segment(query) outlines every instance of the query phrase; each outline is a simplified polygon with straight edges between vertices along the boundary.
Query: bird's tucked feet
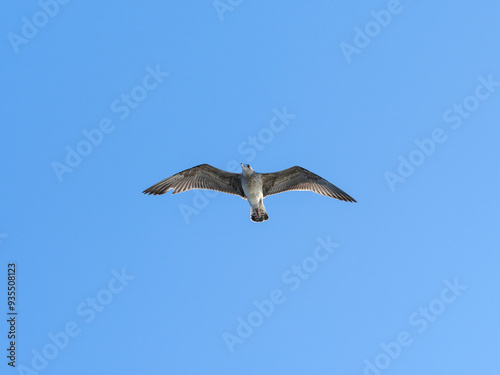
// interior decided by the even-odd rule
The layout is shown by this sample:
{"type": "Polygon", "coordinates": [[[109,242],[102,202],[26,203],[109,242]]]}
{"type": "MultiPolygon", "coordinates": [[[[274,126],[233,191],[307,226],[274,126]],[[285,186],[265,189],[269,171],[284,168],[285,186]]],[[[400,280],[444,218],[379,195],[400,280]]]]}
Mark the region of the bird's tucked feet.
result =
{"type": "Polygon", "coordinates": [[[258,208],[254,208],[256,209],[251,209],[251,220],[255,222],[261,222],[266,221],[270,218],[265,210],[266,209],[258,208]]]}

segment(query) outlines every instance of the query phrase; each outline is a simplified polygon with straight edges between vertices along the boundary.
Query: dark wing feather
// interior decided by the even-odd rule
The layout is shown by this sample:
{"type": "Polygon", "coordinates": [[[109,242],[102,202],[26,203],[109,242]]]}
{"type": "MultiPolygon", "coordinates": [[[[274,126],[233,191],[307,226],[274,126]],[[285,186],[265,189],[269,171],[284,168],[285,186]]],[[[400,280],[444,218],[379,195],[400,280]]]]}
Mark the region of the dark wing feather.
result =
{"type": "Polygon", "coordinates": [[[285,170],[273,173],[266,173],[262,174],[263,188],[263,195],[266,196],[294,190],[301,191],[311,191],[326,196],[349,202],[356,202],[356,200],[340,189],[326,180],[302,167],[295,166],[285,170]]]}
{"type": "Polygon", "coordinates": [[[207,164],[203,164],[178,173],[146,189],[143,193],[150,195],[161,195],[173,189],[172,195],[194,189],[214,190],[221,192],[240,196],[246,198],[241,185],[241,175],[224,171],[207,164]]]}

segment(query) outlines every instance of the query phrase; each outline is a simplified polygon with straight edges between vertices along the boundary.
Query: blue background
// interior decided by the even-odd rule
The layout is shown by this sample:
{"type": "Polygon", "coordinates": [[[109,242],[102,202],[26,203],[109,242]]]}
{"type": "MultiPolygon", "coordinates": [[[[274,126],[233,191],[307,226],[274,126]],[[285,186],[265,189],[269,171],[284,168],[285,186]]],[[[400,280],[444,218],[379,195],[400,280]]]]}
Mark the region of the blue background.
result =
{"type": "Polygon", "coordinates": [[[453,1],[428,2],[401,1],[387,22],[378,28],[371,11],[386,10],[391,2],[242,2],[218,14],[211,1],[124,2],[73,1],[52,9],[53,17],[44,16],[40,2],[10,3],[1,14],[1,176],[0,257],[1,261],[2,353],[8,346],[6,279],[8,262],[17,263],[17,370],[11,369],[2,355],[1,373],[85,374],[162,373],[189,374],[399,374],[487,373],[498,369],[499,296],[498,249],[498,182],[500,87],[480,88],[483,99],[473,99],[482,78],[500,82],[500,4],[494,0],[464,3],[453,1]],[[306,192],[290,192],[265,199],[270,220],[260,225],[250,221],[248,203],[237,197],[223,194],[208,198],[193,191],[178,195],[144,196],[140,191],[177,172],[204,162],[225,170],[230,161],[250,163],[257,172],[272,172],[298,164],[326,178],[358,200],[354,205],[306,192]],[[246,339],[228,349],[223,333],[236,334],[239,318],[246,319],[277,288],[286,299],[246,339]],[[282,279],[285,273],[312,256],[320,238],[340,245],[294,290],[282,279]],[[113,128],[59,179],[53,163],[66,164],[67,154],[87,139],[82,132],[97,129],[103,119],[111,120],[113,128]],[[422,158],[414,141],[430,138],[435,128],[443,129],[446,140],[422,158]],[[412,153],[419,164],[391,188],[386,173],[398,173],[401,157],[407,161],[412,153]],[[14,33],[22,37],[23,20],[47,23],[15,48],[9,39],[14,33]],[[132,92],[143,95],[126,116],[111,104],[132,92]],[[279,132],[269,132],[270,120],[283,109],[296,116],[279,132]],[[170,73],[152,90],[140,89],[149,69],[170,73]],[[134,277],[118,293],[108,291],[115,272],[124,272],[134,277]],[[79,333],[54,347],[51,338],[74,321],[79,333]],[[448,304],[440,296],[447,282],[468,286],[448,304]],[[444,113],[465,101],[470,110],[458,121],[444,121],[444,113]],[[406,332],[412,344],[394,350],[392,359],[382,349],[406,332]],[[88,297],[107,301],[87,323],[88,297]],[[53,358],[33,370],[32,360],[45,350],[53,358]],[[343,42],[359,49],[347,58],[340,48],[343,42]],[[363,46],[355,28],[371,33],[363,46]],[[261,135],[260,150],[244,142],[261,135]],[[194,210],[187,218],[180,213],[186,206],[194,210]],[[422,307],[435,312],[422,319],[422,307]]]}

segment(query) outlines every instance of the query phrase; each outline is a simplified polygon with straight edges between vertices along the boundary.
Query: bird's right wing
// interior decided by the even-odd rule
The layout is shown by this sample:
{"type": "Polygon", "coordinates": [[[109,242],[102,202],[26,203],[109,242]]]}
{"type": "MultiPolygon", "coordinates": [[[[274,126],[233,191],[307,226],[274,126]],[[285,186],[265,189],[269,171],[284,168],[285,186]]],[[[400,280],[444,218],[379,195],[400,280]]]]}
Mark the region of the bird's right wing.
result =
{"type": "Polygon", "coordinates": [[[266,173],[262,174],[263,190],[264,197],[270,195],[276,194],[288,191],[311,191],[326,196],[349,202],[356,202],[356,200],[340,189],[326,180],[304,168],[298,166],[294,166],[285,170],[273,173],[266,173]]]}
{"type": "Polygon", "coordinates": [[[224,171],[207,164],[203,164],[180,172],[166,179],[161,181],[142,192],[149,195],[161,195],[173,189],[172,195],[194,189],[212,190],[240,196],[246,199],[245,195],[242,189],[241,182],[241,175],[224,171]]]}

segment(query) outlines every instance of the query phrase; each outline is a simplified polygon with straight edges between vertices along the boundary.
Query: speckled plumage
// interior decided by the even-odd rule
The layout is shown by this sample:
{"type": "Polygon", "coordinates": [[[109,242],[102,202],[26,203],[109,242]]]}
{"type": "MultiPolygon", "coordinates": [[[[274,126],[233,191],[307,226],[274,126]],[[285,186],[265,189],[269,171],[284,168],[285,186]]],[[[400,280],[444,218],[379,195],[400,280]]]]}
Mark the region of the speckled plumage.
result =
{"type": "Polygon", "coordinates": [[[326,196],[349,202],[356,202],[356,200],[340,189],[326,180],[304,168],[296,166],[278,172],[261,174],[254,171],[250,165],[241,164],[243,174],[227,172],[206,164],[202,164],[178,173],[146,189],[143,193],[150,195],[160,195],[172,190],[174,194],[194,189],[200,189],[213,190],[225,193],[236,195],[248,200],[251,208],[251,221],[261,222],[269,219],[262,200],[267,196],[289,191],[311,191],[326,196]]]}

